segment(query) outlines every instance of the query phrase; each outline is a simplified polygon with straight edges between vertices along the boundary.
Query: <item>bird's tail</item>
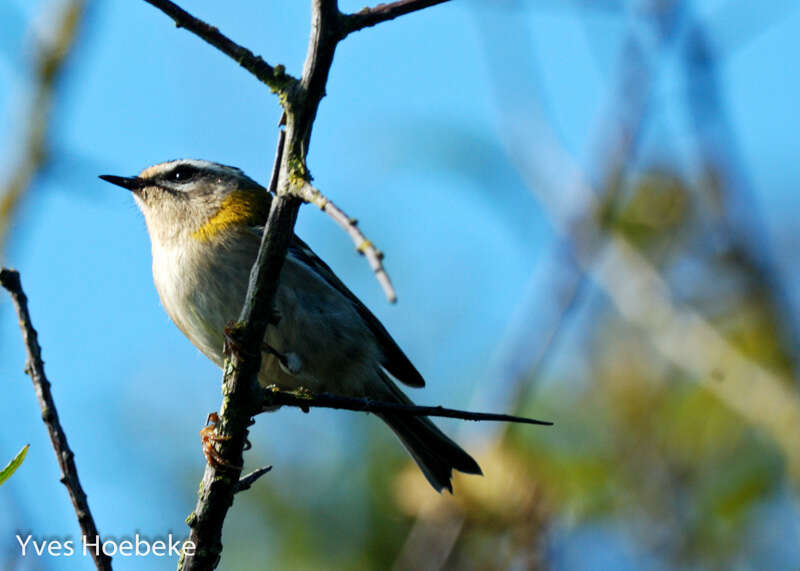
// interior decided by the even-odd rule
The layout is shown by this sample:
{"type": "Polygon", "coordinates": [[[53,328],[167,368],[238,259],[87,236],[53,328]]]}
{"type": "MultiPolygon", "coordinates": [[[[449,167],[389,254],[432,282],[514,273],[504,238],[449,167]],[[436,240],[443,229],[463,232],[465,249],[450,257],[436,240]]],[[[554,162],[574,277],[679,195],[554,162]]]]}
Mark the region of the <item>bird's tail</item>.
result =
{"type": "MultiPolygon", "coordinates": [[[[426,417],[409,415],[400,413],[387,412],[377,415],[394,431],[433,487],[439,492],[446,487],[452,494],[451,474],[453,469],[466,473],[482,475],[481,469],[475,460],[466,452],[442,432],[426,417]]],[[[389,379],[385,379],[391,390],[393,399],[403,404],[414,404],[389,379]]]]}

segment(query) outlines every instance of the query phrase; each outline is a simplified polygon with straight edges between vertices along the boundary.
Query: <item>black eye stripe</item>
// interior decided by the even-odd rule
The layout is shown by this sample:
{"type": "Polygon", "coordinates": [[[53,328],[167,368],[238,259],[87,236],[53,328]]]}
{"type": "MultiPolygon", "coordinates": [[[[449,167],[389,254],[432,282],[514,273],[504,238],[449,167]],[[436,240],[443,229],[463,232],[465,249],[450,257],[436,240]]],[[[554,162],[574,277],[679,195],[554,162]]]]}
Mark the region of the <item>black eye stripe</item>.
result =
{"type": "Polygon", "coordinates": [[[166,173],[164,177],[167,181],[179,183],[184,183],[194,178],[199,172],[197,168],[187,164],[179,165],[167,173],[166,173]]]}

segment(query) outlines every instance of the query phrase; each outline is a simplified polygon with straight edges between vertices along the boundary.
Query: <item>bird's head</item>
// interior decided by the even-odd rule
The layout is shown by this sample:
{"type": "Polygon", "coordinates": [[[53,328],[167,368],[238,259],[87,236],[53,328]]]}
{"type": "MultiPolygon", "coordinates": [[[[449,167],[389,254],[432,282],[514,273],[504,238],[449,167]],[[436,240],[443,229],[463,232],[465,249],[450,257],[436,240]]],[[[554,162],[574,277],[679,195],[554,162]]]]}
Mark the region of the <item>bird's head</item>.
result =
{"type": "Polygon", "coordinates": [[[101,174],[100,178],[131,191],[137,205],[144,215],[150,237],[154,243],[166,243],[171,240],[189,238],[201,242],[210,242],[223,236],[227,231],[241,227],[263,225],[266,219],[269,203],[269,195],[265,189],[237,168],[202,160],[180,159],[151,166],[143,170],[138,176],[128,177],[101,174]]]}

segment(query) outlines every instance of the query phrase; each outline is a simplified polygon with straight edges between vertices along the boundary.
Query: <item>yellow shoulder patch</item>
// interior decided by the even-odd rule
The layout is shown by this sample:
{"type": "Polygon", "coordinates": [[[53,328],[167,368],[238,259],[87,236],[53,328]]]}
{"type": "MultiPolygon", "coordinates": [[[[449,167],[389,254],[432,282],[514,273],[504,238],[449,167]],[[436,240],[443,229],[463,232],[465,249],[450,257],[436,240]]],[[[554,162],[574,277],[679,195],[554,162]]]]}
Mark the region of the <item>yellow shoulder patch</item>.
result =
{"type": "Polygon", "coordinates": [[[198,229],[192,233],[192,237],[199,241],[204,242],[210,241],[221,232],[233,225],[263,225],[266,220],[266,213],[267,202],[263,190],[238,190],[227,196],[223,201],[218,211],[198,229]]]}

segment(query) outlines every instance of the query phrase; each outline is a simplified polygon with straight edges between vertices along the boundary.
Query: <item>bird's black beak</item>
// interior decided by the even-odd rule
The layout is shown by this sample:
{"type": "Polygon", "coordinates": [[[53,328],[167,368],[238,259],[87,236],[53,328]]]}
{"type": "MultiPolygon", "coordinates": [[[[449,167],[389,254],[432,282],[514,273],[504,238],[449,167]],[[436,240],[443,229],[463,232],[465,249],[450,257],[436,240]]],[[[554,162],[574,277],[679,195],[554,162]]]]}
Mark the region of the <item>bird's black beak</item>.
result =
{"type": "Polygon", "coordinates": [[[99,178],[106,181],[132,191],[137,191],[144,187],[146,183],[142,178],[134,176],[135,177],[123,177],[111,175],[99,175],[99,178]]]}

